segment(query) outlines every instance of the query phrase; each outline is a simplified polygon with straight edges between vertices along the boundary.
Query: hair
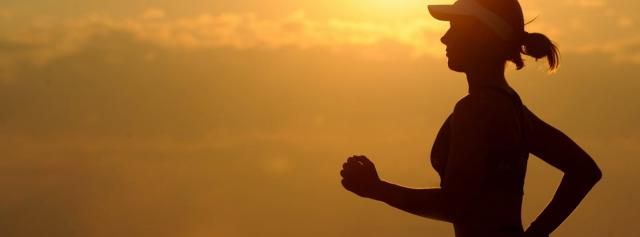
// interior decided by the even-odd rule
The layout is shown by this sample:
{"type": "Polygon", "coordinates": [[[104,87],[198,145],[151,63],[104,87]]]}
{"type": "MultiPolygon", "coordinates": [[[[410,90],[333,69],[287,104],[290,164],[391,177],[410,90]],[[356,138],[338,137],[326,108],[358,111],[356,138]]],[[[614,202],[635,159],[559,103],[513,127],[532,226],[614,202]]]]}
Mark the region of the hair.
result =
{"type": "Polygon", "coordinates": [[[559,66],[560,55],[558,47],[545,35],[540,33],[532,33],[524,32],[524,36],[521,41],[517,45],[518,50],[513,52],[507,60],[511,61],[515,63],[518,70],[522,69],[524,66],[524,61],[521,55],[522,54],[532,57],[537,61],[538,59],[545,58],[547,59],[549,66],[549,71],[553,72],[557,70],[559,66]]]}
{"type": "Polygon", "coordinates": [[[543,58],[547,59],[549,68],[549,72],[553,72],[557,70],[559,66],[560,54],[558,48],[546,35],[539,33],[529,33],[524,30],[525,26],[535,21],[537,17],[527,22],[525,22],[521,5],[518,0],[475,0],[489,10],[505,20],[507,24],[511,26],[517,36],[506,42],[502,41],[500,47],[505,59],[514,63],[519,71],[524,67],[524,61],[521,54],[533,57],[536,61],[543,58]]]}

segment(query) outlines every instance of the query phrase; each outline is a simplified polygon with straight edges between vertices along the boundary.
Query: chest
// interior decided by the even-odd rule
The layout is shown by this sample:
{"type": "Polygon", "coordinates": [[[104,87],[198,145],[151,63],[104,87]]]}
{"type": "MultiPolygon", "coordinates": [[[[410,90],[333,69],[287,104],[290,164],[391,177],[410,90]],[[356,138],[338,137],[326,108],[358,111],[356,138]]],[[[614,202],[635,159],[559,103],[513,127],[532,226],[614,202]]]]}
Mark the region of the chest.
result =
{"type": "MultiPolygon", "coordinates": [[[[488,155],[485,157],[481,157],[485,168],[489,169],[487,174],[498,179],[520,180],[525,173],[528,153],[525,136],[517,118],[513,117],[500,122],[502,126],[494,128],[493,133],[488,135],[484,142],[488,147],[488,155]]],[[[452,149],[457,149],[452,142],[452,135],[451,120],[452,115],[450,115],[443,124],[437,135],[431,150],[430,162],[433,167],[441,178],[441,186],[443,186],[445,174],[448,165],[466,165],[466,160],[458,160],[451,163],[449,155],[452,149]]],[[[458,157],[458,159],[478,159],[478,157],[458,157]]]]}

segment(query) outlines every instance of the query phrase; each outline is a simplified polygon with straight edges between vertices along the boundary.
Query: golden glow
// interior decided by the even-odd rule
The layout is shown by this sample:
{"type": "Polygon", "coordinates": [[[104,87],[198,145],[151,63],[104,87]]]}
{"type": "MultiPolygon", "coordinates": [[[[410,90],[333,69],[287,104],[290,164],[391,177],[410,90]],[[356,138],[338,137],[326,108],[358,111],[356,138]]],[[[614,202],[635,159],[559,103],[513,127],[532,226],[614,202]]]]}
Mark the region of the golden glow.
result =
{"type": "MultiPolygon", "coordinates": [[[[385,180],[412,187],[435,187],[440,181],[428,161],[431,144],[443,121],[467,90],[464,75],[449,71],[440,38],[449,24],[433,20],[427,13],[426,4],[451,3],[455,0],[237,0],[160,0],[138,1],[59,0],[55,1],[0,1],[0,152],[0,236],[244,237],[415,236],[453,236],[452,226],[411,216],[381,203],[361,199],[341,189],[338,172],[346,156],[357,154],[369,155],[385,180]]],[[[640,96],[640,69],[638,15],[640,1],[600,1],[592,5],[579,0],[521,0],[524,9],[539,17],[527,30],[546,33],[559,44],[564,67],[550,78],[531,57],[523,71],[508,70],[508,79],[531,110],[572,137],[602,165],[605,178],[554,235],[567,237],[634,236],[640,232],[637,222],[636,172],[640,169],[640,96]]],[[[522,216],[526,227],[552,197],[562,173],[531,157],[522,216]]]]}
{"type": "Polygon", "coordinates": [[[371,0],[366,2],[368,2],[368,3],[371,7],[380,11],[399,11],[406,12],[412,8],[416,7],[415,2],[416,1],[406,1],[384,0],[371,0]]]}
{"type": "Polygon", "coordinates": [[[442,0],[432,0],[428,1],[420,0],[403,0],[399,1],[391,0],[352,0],[346,2],[350,4],[345,4],[345,1],[340,1],[336,6],[344,5],[348,6],[352,12],[359,14],[361,16],[365,16],[372,19],[384,19],[390,21],[412,19],[427,19],[432,20],[427,11],[427,5],[432,4],[449,4],[454,1],[442,0]]]}

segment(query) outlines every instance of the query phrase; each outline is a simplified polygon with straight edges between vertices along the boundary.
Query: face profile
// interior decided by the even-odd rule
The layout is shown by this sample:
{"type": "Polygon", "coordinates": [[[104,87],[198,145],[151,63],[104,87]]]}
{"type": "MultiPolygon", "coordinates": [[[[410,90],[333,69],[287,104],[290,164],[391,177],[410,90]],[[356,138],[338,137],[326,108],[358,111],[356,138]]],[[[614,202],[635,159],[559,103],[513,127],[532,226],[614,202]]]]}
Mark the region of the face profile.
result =
{"type": "Polygon", "coordinates": [[[448,65],[451,70],[458,72],[464,72],[471,71],[488,63],[498,63],[507,59],[502,54],[500,48],[500,38],[494,33],[480,22],[470,17],[458,17],[450,21],[450,27],[446,33],[441,37],[441,41],[446,47],[446,56],[448,60],[448,65]]]}

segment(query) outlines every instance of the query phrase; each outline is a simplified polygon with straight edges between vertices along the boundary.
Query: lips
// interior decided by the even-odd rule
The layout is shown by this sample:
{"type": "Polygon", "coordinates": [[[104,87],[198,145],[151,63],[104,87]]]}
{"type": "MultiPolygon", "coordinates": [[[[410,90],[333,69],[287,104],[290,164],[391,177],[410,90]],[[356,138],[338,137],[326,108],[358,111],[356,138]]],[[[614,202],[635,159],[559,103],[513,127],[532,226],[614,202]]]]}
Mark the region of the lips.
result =
{"type": "Polygon", "coordinates": [[[447,49],[446,52],[446,56],[451,56],[456,54],[456,51],[454,50],[447,49]]]}

